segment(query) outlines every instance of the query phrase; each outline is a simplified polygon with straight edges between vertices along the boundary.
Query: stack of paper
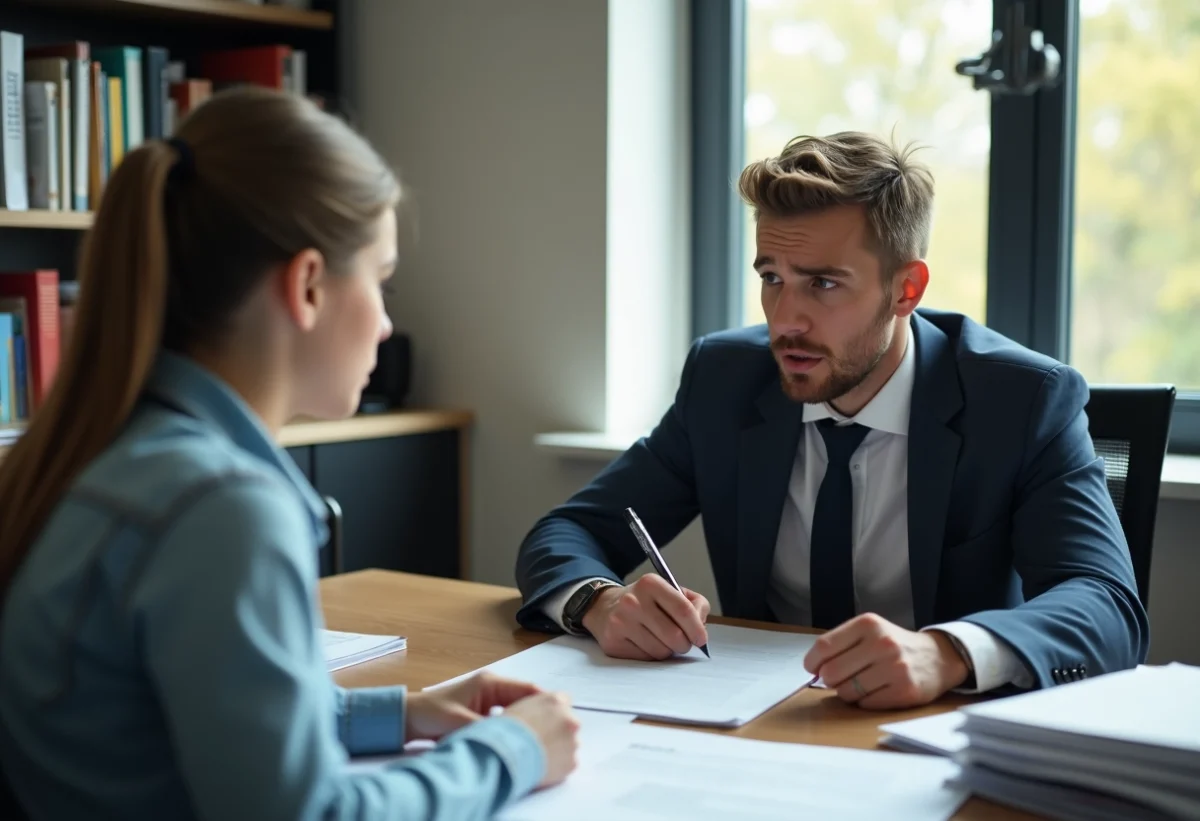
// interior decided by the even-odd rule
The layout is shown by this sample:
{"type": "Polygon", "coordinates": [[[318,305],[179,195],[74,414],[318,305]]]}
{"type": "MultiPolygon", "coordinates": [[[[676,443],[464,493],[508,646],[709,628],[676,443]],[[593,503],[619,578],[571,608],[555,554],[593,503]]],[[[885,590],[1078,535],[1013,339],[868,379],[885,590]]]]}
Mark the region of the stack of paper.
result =
{"type": "Polygon", "coordinates": [[[966,735],[960,730],[965,716],[958,710],[946,713],[880,725],[879,730],[886,734],[880,739],[880,743],[897,750],[938,755],[952,756],[961,751],[967,744],[966,735]]]}
{"type": "Polygon", "coordinates": [[[818,636],[711,624],[707,628],[711,658],[707,658],[697,649],[665,661],[646,662],[608,658],[594,640],[568,636],[558,637],[483,668],[501,676],[532,682],[544,689],[568,692],[575,707],[635,714],[644,718],[692,724],[729,727],[742,726],[808,684],[811,678],[802,661],[818,636]]]}
{"type": "Polygon", "coordinates": [[[401,636],[370,635],[327,630],[322,630],[322,642],[327,665],[330,672],[361,663],[395,652],[406,649],[406,638],[401,636]]]}
{"type": "Polygon", "coordinates": [[[964,708],[966,746],[957,758],[963,766],[962,783],[968,788],[995,801],[1059,819],[1200,819],[1200,668],[1172,665],[1130,670],[964,708]]]}

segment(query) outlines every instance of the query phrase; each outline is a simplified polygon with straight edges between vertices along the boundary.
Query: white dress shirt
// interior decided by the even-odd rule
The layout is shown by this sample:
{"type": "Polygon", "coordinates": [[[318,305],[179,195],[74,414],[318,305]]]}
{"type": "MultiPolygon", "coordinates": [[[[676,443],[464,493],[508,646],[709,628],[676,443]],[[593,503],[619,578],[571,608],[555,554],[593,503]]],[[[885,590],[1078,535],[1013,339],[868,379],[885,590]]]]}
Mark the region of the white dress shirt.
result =
{"type": "MultiPolygon", "coordinates": [[[[803,406],[804,427],[781,517],[767,599],[772,612],[781,623],[811,626],[810,561],[810,537],[816,499],[827,465],[826,446],[815,422],[831,417],[845,424],[856,423],[871,429],[851,458],[854,586],[857,613],[872,612],[905,629],[913,630],[915,623],[909,565],[907,500],[909,415],[915,375],[915,353],[910,337],[902,361],[888,382],[855,417],[845,417],[826,404],[803,406]]],[[[1034,680],[1011,648],[987,630],[972,623],[957,621],[927,627],[950,635],[967,655],[975,677],[974,687],[961,691],[982,692],[1010,683],[1028,689],[1034,680]]],[[[589,579],[570,586],[547,601],[545,613],[562,627],[563,609],[569,597],[589,579]]]]}

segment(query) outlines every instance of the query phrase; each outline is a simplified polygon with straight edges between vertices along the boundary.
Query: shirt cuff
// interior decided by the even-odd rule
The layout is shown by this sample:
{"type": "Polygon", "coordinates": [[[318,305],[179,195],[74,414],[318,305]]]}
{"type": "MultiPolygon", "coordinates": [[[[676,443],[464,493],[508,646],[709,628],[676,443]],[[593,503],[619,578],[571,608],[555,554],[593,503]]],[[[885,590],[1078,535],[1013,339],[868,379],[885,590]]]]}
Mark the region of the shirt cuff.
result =
{"type": "Polygon", "coordinates": [[[513,718],[502,715],[479,720],[447,736],[443,743],[470,741],[488,748],[496,754],[507,771],[512,784],[511,798],[515,800],[533,791],[545,777],[547,766],[546,755],[541,743],[528,726],[513,718]]]}
{"type": "Polygon", "coordinates": [[[957,621],[928,627],[923,629],[940,631],[954,638],[968,656],[966,660],[974,672],[975,686],[955,688],[954,693],[983,693],[1008,684],[1027,690],[1033,686],[1034,679],[1013,650],[1004,642],[988,630],[970,622],[957,621]]]}
{"type": "Polygon", "coordinates": [[[603,577],[590,577],[574,583],[568,583],[558,592],[549,597],[543,607],[546,616],[552,620],[565,632],[580,635],[577,631],[571,631],[566,628],[563,617],[566,604],[573,594],[592,581],[600,581],[611,582],[611,580],[603,577]]]}
{"type": "Polygon", "coordinates": [[[369,688],[338,689],[337,725],[339,738],[349,755],[371,755],[393,753],[401,750],[404,742],[406,688],[401,685],[369,688]]]}

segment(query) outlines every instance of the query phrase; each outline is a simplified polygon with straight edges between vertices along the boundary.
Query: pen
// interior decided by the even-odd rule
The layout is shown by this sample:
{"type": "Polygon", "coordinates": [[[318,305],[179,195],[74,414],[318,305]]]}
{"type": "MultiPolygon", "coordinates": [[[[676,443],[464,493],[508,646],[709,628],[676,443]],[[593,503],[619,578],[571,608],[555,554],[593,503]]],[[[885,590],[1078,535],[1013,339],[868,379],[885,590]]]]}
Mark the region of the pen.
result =
{"type": "MultiPolygon", "coordinates": [[[[646,555],[657,573],[665,579],[677,592],[683,593],[682,589],[666,564],[660,552],[642,523],[632,508],[626,508],[624,512],[626,520],[646,555]]],[[[706,643],[699,648],[707,657],[711,657],[706,643]]]]}

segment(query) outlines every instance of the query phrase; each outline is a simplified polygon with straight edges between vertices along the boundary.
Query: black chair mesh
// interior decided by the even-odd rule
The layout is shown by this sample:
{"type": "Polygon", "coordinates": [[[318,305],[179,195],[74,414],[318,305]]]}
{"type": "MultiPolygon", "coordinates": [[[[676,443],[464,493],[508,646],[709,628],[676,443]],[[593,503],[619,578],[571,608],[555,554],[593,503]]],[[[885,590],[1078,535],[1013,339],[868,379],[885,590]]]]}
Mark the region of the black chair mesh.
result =
{"type": "Polygon", "coordinates": [[[1126,483],[1129,469],[1130,453],[1130,445],[1128,441],[1112,439],[1096,439],[1094,443],[1095,452],[1103,459],[1107,486],[1119,516],[1123,514],[1126,483]]]}

